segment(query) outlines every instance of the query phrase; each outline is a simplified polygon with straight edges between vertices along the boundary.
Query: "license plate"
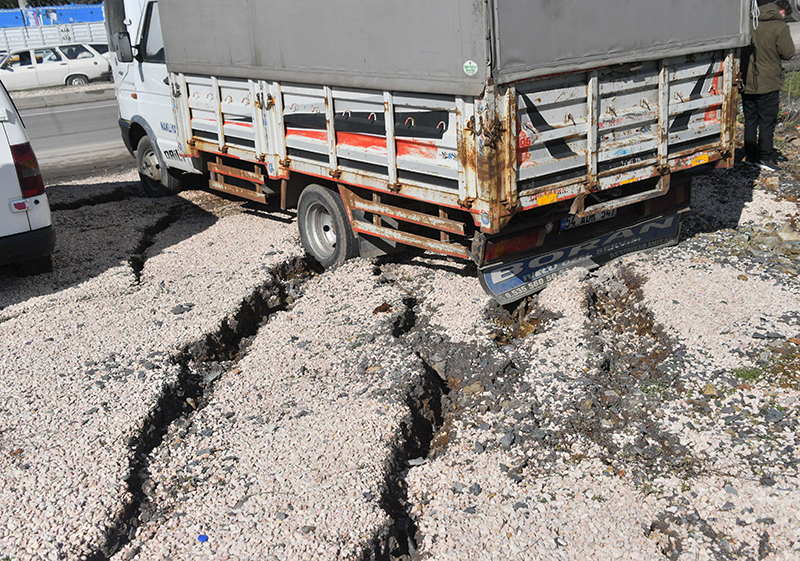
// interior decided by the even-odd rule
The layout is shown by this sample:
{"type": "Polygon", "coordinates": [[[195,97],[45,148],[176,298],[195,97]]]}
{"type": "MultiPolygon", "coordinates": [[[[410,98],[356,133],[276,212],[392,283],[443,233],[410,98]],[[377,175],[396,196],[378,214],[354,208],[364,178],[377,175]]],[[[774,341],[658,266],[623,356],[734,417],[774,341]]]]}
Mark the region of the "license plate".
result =
{"type": "Polygon", "coordinates": [[[498,264],[490,265],[480,269],[479,280],[485,291],[501,304],[508,304],[541,290],[566,269],[577,266],[593,269],[621,256],[640,251],[677,244],[679,238],[682,215],[678,214],[652,219],[635,224],[566,246],[536,252],[524,257],[513,258],[498,264]]]}
{"type": "Polygon", "coordinates": [[[561,231],[570,229],[601,221],[615,217],[617,213],[617,209],[610,209],[580,218],[574,214],[562,219],[560,227],[561,231]]]}

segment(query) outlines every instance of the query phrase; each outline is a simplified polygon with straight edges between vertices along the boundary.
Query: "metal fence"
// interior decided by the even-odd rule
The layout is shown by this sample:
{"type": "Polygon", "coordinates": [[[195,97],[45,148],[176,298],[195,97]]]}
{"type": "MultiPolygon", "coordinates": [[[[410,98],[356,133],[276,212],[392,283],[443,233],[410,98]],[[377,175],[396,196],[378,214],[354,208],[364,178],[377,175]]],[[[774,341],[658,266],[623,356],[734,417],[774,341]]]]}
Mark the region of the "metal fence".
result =
{"type": "Polygon", "coordinates": [[[38,26],[0,29],[0,50],[6,52],[27,47],[34,47],[67,43],[107,43],[107,37],[104,22],[92,22],[90,23],[74,23],[58,25],[38,26]]]}

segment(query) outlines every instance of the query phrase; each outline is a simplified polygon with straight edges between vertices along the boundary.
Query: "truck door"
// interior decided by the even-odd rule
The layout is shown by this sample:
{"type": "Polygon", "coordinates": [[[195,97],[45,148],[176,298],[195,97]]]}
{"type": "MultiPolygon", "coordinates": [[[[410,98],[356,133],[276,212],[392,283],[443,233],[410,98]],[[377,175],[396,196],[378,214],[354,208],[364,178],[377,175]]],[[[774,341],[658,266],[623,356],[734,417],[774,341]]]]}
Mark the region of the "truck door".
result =
{"type": "Polygon", "coordinates": [[[139,47],[139,65],[134,71],[135,90],[137,94],[138,112],[150,126],[165,165],[176,168],[189,171],[193,170],[190,159],[184,157],[185,151],[178,145],[176,128],[164,51],[163,39],[157,2],[149,2],[146,6],[139,47]]]}

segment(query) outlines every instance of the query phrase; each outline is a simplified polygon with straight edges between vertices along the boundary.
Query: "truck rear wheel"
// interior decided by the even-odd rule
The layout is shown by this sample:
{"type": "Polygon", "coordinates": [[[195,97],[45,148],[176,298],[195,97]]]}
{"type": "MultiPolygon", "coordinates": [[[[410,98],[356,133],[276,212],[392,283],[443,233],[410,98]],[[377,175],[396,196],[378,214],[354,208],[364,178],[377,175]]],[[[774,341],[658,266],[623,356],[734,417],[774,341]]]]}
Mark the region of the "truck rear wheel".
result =
{"type": "Polygon", "coordinates": [[[302,244],[306,251],[326,269],[337,266],[349,259],[358,255],[358,242],[352,230],[343,202],[338,194],[319,185],[311,184],[302,191],[298,204],[298,226],[302,244]]]}
{"type": "Polygon", "coordinates": [[[162,168],[154,146],[148,136],[143,136],[139,141],[136,153],[137,157],[137,166],[141,182],[144,190],[147,195],[154,198],[178,194],[182,188],[182,182],[180,176],[171,170],[162,168]]]}

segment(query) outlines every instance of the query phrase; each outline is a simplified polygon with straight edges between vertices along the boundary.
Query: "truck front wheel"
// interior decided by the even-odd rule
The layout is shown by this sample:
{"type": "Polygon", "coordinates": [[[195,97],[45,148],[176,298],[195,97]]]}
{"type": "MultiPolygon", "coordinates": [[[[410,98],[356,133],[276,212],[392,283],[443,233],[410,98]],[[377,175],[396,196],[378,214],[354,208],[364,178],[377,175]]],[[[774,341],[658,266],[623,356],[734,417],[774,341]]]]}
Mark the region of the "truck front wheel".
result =
{"type": "Polygon", "coordinates": [[[340,265],[346,260],[358,255],[358,242],[351,228],[347,214],[340,196],[332,191],[316,184],[310,184],[302,191],[298,203],[298,226],[302,244],[306,251],[326,269],[340,265]]]}
{"type": "Polygon", "coordinates": [[[182,188],[182,182],[179,174],[168,169],[162,169],[159,159],[152,142],[148,136],[143,136],[138,143],[137,152],[137,166],[142,185],[145,192],[149,197],[160,197],[174,195],[180,192],[182,188]]]}

